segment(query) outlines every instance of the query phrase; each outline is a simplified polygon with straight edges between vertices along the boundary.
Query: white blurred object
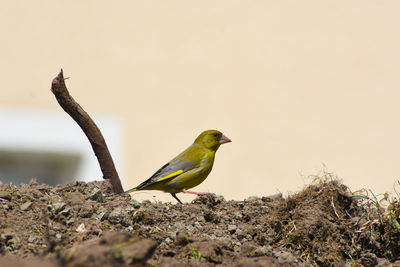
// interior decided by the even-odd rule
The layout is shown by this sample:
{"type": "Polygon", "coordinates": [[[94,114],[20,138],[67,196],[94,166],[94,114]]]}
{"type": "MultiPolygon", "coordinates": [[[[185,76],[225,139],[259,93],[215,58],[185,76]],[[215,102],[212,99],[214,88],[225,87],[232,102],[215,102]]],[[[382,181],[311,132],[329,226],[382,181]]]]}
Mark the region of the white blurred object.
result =
{"type": "MultiPolygon", "coordinates": [[[[53,184],[70,182],[75,180],[84,181],[102,180],[102,174],[97,159],[87,138],[76,122],[64,111],[51,111],[20,109],[10,109],[0,108],[0,124],[3,128],[0,132],[0,178],[6,183],[12,181],[28,183],[31,178],[36,178],[40,183],[42,177],[47,176],[46,183],[53,184]],[[58,177],[63,177],[60,181],[56,181],[58,177]]],[[[118,119],[108,116],[91,116],[103,134],[117,169],[121,174],[122,152],[122,124],[118,119]]]]}

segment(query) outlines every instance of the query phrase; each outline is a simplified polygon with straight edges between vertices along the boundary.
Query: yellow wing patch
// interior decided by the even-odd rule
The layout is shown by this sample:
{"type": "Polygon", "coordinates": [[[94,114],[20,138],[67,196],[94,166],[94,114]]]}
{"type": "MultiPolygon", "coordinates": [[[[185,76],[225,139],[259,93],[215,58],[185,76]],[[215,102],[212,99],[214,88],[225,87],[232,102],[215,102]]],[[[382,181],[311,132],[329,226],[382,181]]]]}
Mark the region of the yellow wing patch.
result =
{"type": "Polygon", "coordinates": [[[184,172],[182,171],[184,170],[179,170],[177,171],[172,173],[168,175],[157,180],[156,182],[159,182],[170,178],[178,175],[184,172]]]}

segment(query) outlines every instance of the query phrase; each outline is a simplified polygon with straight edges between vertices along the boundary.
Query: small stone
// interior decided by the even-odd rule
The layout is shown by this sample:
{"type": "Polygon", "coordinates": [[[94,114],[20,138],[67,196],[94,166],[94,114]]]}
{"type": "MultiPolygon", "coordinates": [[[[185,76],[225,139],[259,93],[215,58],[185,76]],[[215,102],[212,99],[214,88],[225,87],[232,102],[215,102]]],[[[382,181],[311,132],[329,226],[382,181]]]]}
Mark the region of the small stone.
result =
{"type": "Polygon", "coordinates": [[[215,204],[219,204],[225,202],[225,199],[222,195],[218,195],[214,197],[214,202],[215,204]]]}
{"type": "MultiPolygon", "coordinates": [[[[153,218],[145,209],[141,208],[140,209],[134,212],[132,216],[132,223],[140,223],[138,222],[145,224],[153,224],[154,222],[153,218]]],[[[127,217],[128,216],[124,217],[127,218],[127,217]]]]}
{"type": "Polygon", "coordinates": [[[168,236],[165,240],[165,243],[168,244],[172,243],[173,242],[168,236]]]}
{"type": "Polygon", "coordinates": [[[82,223],[77,227],[76,232],[81,233],[82,233],[86,231],[85,226],[85,225],[86,224],[82,223]]]}
{"type": "Polygon", "coordinates": [[[269,246],[262,246],[255,249],[254,254],[256,256],[272,256],[272,248],[269,246]]]}
{"type": "Polygon", "coordinates": [[[11,195],[8,190],[0,190],[0,198],[6,200],[10,201],[11,199],[11,195]]]}
{"type": "Polygon", "coordinates": [[[122,207],[116,207],[109,215],[109,220],[110,222],[116,224],[114,223],[118,223],[121,222],[123,214],[122,213],[122,207]]]}
{"type": "Polygon", "coordinates": [[[60,233],[57,233],[55,236],[57,240],[61,240],[62,236],[60,233]]]}
{"type": "Polygon", "coordinates": [[[61,214],[64,216],[68,216],[70,214],[70,210],[71,209],[67,208],[63,210],[62,209],[61,214]]]}
{"type": "Polygon", "coordinates": [[[133,227],[132,226],[128,226],[127,230],[128,228],[128,231],[133,231],[133,227]]]}
{"type": "Polygon", "coordinates": [[[280,250],[276,251],[272,251],[274,252],[272,253],[274,257],[281,259],[285,261],[289,261],[290,259],[294,258],[293,254],[289,253],[291,252],[280,250]]]}
{"type": "Polygon", "coordinates": [[[219,223],[221,221],[221,217],[220,213],[215,212],[211,210],[206,210],[204,213],[204,219],[208,222],[219,223]]]}
{"type": "Polygon", "coordinates": [[[238,211],[234,213],[234,218],[237,220],[242,220],[243,216],[241,212],[238,211]]]}
{"type": "Polygon", "coordinates": [[[230,234],[234,234],[236,232],[237,226],[235,225],[228,225],[228,232],[229,230],[230,234]]]}
{"type": "Polygon", "coordinates": [[[238,239],[240,240],[244,238],[245,237],[244,232],[240,229],[236,229],[235,235],[236,234],[238,239]]]}
{"type": "Polygon", "coordinates": [[[240,208],[243,208],[244,206],[244,202],[243,201],[239,201],[235,204],[240,208]]]}
{"type": "Polygon", "coordinates": [[[102,203],[104,200],[105,199],[104,195],[101,190],[97,187],[90,188],[87,194],[87,198],[94,201],[102,203]]]}
{"type": "Polygon", "coordinates": [[[97,220],[99,221],[103,221],[104,220],[105,212],[100,212],[96,217],[97,220]]]}
{"type": "Polygon", "coordinates": [[[66,203],[62,202],[56,202],[58,203],[53,203],[52,208],[53,208],[55,213],[57,213],[64,209],[64,208],[66,205],[66,203]]]}
{"type": "Polygon", "coordinates": [[[92,216],[95,211],[93,204],[89,202],[84,202],[80,207],[78,215],[83,218],[88,218],[92,216]]]}
{"type": "Polygon", "coordinates": [[[214,229],[214,233],[217,237],[221,237],[224,236],[224,232],[221,230],[220,229],[216,229],[215,231],[214,229]]]}
{"type": "Polygon", "coordinates": [[[140,208],[141,205],[140,202],[134,199],[131,199],[130,201],[130,205],[136,209],[140,208]]]}
{"type": "Polygon", "coordinates": [[[256,196],[251,196],[247,198],[244,200],[247,202],[257,202],[260,198],[256,196]]]}
{"type": "Polygon", "coordinates": [[[283,200],[282,193],[279,193],[277,194],[265,197],[263,197],[260,199],[264,202],[268,202],[277,201],[283,200]]]}
{"type": "Polygon", "coordinates": [[[142,226],[145,231],[149,232],[153,229],[152,228],[151,226],[142,226]]]}
{"type": "Polygon", "coordinates": [[[33,243],[39,238],[36,236],[31,235],[32,236],[29,236],[28,241],[29,243],[33,243]]]}
{"type": "Polygon", "coordinates": [[[194,224],[195,227],[200,228],[201,228],[201,225],[197,220],[194,224]]]}
{"type": "Polygon", "coordinates": [[[26,202],[20,206],[20,208],[22,211],[26,211],[27,210],[31,207],[32,203],[33,202],[28,201],[26,202]]]}
{"type": "Polygon", "coordinates": [[[179,229],[182,228],[182,224],[178,222],[175,222],[174,224],[174,228],[175,227],[179,229]]]}

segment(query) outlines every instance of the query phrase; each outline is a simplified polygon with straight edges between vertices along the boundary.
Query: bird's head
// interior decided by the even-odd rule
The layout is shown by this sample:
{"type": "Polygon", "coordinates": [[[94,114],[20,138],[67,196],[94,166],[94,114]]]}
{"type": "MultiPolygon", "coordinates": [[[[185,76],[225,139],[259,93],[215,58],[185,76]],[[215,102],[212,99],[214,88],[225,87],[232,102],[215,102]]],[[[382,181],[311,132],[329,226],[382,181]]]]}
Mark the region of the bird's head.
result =
{"type": "Polygon", "coordinates": [[[216,151],[219,147],[222,144],[226,143],[231,142],[231,140],[225,136],[219,131],[215,130],[208,130],[203,132],[196,138],[196,139],[194,143],[198,144],[212,150],[216,151]]]}

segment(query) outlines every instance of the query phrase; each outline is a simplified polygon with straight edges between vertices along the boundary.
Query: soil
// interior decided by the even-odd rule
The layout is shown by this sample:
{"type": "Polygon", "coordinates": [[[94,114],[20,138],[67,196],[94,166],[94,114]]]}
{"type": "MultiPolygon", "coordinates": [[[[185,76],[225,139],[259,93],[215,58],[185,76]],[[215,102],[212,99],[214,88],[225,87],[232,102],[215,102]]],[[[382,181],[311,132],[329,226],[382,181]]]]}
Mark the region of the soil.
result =
{"type": "Polygon", "coordinates": [[[356,197],[347,187],[336,180],[323,178],[318,180],[299,192],[286,198],[279,194],[265,197],[250,197],[242,201],[226,201],[222,196],[206,195],[191,203],[166,203],[145,201],[139,202],[130,196],[113,194],[108,181],[87,183],[77,182],[53,187],[38,184],[34,181],[27,185],[14,186],[9,184],[0,184],[0,266],[185,266],[347,266],[400,266],[400,231],[395,224],[400,221],[398,200],[392,201],[390,209],[384,209],[368,197],[356,197]]]}

